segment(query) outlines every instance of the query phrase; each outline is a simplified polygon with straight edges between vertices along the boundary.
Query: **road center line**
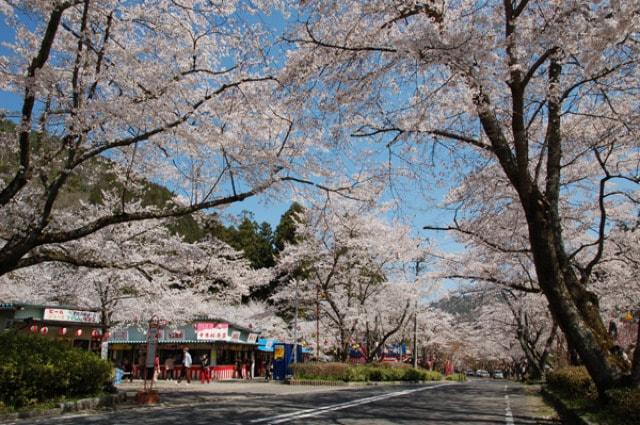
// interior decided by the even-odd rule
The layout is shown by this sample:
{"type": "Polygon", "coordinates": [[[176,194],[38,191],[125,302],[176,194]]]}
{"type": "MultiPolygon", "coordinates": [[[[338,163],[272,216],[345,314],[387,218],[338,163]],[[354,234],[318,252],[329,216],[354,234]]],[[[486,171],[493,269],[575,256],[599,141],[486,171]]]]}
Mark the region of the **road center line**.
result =
{"type": "Polygon", "coordinates": [[[453,385],[450,383],[442,384],[406,390],[372,396],[359,399],[318,408],[308,409],[298,411],[274,416],[251,420],[250,423],[255,423],[268,422],[268,424],[277,424],[287,422],[292,420],[316,416],[320,415],[326,412],[340,410],[377,401],[400,396],[416,392],[428,390],[444,386],[453,385]]]}
{"type": "MultiPolygon", "coordinates": [[[[505,412],[505,424],[508,425],[514,425],[514,421],[513,416],[511,409],[510,403],[510,399],[508,394],[504,394],[506,395],[504,396],[506,405],[505,412]]],[[[507,386],[505,386],[505,390],[507,390],[507,386]]]]}

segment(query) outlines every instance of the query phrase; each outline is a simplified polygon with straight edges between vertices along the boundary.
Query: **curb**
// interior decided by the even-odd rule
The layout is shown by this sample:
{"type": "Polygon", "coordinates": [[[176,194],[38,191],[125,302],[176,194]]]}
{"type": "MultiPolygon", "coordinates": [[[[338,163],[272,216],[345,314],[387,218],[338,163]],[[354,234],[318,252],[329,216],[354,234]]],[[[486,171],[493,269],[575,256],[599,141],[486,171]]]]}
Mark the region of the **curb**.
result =
{"type": "Polygon", "coordinates": [[[113,395],[107,395],[99,397],[83,399],[71,402],[60,403],[59,408],[63,413],[65,412],[95,409],[101,407],[112,407],[119,403],[126,402],[127,400],[127,392],[120,392],[113,395]]]}
{"type": "Polygon", "coordinates": [[[563,424],[572,425],[597,425],[597,423],[588,420],[580,415],[577,411],[570,408],[563,402],[561,398],[544,388],[542,388],[541,393],[544,399],[553,405],[554,408],[561,418],[563,424]]]}
{"type": "Polygon", "coordinates": [[[119,403],[123,403],[127,400],[127,396],[126,392],[120,392],[113,395],[105,395],[98,397],[86,398],[73,401],[58,403],[58,407],[45,410],[33,410],[0,415],[0,423],[10,421],[21,419],[26,419],[38,417],[47,417],[58,416],[68,412],[74,412],[86,410],[92,410],[103,407],[113,407],[119,403]]]}
{"type": "Polygon", "coordinates": [[[296,380],[291,379],[283,381],[284,384],[289,385],[295,385],[302,386],[300,385],[313,386],[348,386],[352,383],[342,381],[320,380],[304,380],[306,379],[296,380]]]}
{"type": "Polygon", "coordinates": [[[338,386],[353,387],[376,386],[412,385],[420,385],[430,383],[442,382],[446,380],[438,381],[357,381],[351,382],[324,380],[307,380],[301,379],[299,380],[285,380],[283,383],[287,385],[297,385],[320,386],[338,386]]]}

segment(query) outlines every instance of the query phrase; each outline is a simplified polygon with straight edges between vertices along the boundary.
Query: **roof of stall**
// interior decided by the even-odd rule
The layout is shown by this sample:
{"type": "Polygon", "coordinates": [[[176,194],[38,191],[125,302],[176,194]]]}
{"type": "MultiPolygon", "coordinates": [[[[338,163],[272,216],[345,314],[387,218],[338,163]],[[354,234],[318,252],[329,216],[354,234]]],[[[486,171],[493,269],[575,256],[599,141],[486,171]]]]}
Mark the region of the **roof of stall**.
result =
{"type": "Polygon", "coordinates": [[[66,309],[70,310],[85,311],[98,312],[101,310],[97,309],[68,305],[46,304],[35,304],[23,302],[4,302],[0,304],[0,310],[16,310],[24,308],[39,308],[43,309],[47,308],[66,309]]]}

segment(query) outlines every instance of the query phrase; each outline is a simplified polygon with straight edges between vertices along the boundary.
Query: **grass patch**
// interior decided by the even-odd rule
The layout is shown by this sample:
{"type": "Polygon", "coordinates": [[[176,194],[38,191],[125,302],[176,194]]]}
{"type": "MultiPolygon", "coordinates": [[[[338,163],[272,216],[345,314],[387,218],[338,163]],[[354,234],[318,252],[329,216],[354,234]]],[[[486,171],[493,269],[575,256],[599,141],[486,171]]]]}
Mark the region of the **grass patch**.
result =
{"type": "MultiPolygon", "coordinates": [[[[612,400],[605,405],[601,404],[597,399],[585,396],[576,396],[572,397],[564,393],[551,392],[562,400],[563,404],[583,417],[592,422],[604,425],[637,425],[640,421],[640,413],[638,405],[632,406],[627,409],[621,407],[619,401],[612,400]]],[[[640,390],[621,390],[627,392],[634,392],[640,395],[640,390]]]]}

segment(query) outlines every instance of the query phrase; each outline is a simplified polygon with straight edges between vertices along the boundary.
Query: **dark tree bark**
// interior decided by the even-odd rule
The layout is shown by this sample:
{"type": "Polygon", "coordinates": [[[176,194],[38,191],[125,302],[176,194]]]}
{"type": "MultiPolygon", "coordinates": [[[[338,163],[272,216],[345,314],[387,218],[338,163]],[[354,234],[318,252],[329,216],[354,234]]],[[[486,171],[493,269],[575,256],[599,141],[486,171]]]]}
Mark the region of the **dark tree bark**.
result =
{"type": "Polygon", "coordinates": [[[640,323],[638,323],[636,340],[635,349],[633,355],[631,374],[631,386],[640,389],[640,346],[639,348],[640,340],[640,323]]]}

